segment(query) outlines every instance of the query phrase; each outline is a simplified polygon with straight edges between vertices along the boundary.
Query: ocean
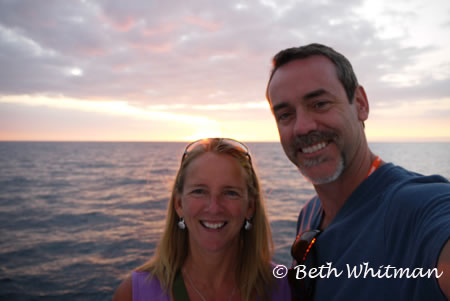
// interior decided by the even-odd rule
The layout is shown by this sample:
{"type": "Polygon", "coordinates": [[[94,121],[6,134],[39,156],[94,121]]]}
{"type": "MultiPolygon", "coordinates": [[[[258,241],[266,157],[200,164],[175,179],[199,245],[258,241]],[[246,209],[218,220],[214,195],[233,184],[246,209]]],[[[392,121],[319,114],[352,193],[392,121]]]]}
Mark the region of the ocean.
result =
{"type": "MultiPolygon", "coordinates": [[[[0,300],[110,300],[117,286],[129,271],[145,262],[152,255],[163,229],[167,204],[173,179],[186,143],[149,143],[77,142],[0,142],[0,300]]],[[[295,226],[298,213],[305,202],[315,194],[313,188],[286,158],[279,143],[249,143],[252,159],[261,181],[276,248],[273,262],[290,265],[289,250],[295,236],[295,226]]],[[[371,149],[385,160],[423,174],[440,174],[450,179],[450,143],[370,143],[371,149]]]]}

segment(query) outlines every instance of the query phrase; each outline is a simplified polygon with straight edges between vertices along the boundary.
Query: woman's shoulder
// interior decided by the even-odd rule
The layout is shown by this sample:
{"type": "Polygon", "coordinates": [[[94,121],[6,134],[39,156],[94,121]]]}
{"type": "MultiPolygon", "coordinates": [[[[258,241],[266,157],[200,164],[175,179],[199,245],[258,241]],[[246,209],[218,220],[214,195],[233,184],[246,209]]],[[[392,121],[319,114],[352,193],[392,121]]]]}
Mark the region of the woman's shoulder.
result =
{"type": "Polygon", "coordinates": [[[130,276],[123,280],[117,289],[113,297],[113,301],[132,301],[132,277],[130,274],[130,276]]]}
{"type": "Polygon", "coordinates": [[[136,271],[132,273],[132,293],[133,297],[132,301],[151,300],[165,301],[169,301],[170,298],[165,290],[161,286],[160,282],[157,277],[153,277],[149,272],[144,272],[142,271],[138,272],[136,271]]]}
{"type": "Polygon", "coordinates": [[[114,294],[113,301],[137,301],[150,300],[165,301],[169,301],[170,299],[166,292],[162,288],[158,279],[154,277],[148,272],[140,272],[134,271],[124,280],[122,282],[114,294]]]}

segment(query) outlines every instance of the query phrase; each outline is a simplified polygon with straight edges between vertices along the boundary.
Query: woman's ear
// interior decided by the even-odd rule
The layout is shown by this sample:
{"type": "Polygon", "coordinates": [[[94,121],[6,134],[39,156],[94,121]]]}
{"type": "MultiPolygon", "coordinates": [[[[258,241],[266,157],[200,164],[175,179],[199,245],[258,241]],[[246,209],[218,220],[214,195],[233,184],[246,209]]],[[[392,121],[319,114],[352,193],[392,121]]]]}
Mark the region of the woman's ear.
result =
{"type": "Polygon", "coordinates": [[[249,219],[253,216],[254,216],[255,210],[255,201],[253,199],[249,199],[249,203],[246,214],[246,218],[249,219]]]}
{"type": "Polygon", "coordinates": [[[174,207],[177,213],[177,214],[180,218],[183,217],[183,213],[182,200],[180,195],[178,194],[175,195],[174,203],[174,207]]]}

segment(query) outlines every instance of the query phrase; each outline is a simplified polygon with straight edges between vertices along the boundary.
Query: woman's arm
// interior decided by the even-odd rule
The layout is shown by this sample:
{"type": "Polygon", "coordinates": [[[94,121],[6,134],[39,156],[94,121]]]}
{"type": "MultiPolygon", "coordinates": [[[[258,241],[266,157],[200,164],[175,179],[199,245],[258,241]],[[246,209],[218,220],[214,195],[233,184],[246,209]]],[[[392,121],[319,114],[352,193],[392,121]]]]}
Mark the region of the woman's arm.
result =
{"type": "Polygon", "coordinates": [[[113,301],[132,301],[132,279],[131,275],[124,280],[123,280],[119,287],[117,289],[113,297],[113,301]]]}

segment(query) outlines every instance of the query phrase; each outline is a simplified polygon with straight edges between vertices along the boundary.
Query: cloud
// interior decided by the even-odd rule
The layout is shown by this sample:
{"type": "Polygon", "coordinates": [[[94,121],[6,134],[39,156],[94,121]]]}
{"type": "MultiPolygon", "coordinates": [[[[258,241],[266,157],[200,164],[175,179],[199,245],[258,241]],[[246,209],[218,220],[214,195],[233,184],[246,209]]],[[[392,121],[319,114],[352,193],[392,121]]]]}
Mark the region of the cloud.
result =
{"type": "MultiPolygon", "coordinates": [[[[265,86],[270,69],[270,59],[279,50],[312,42],[320,42],[330,45],[346,55],[353,64],[361,83],[365,85],[375,106],[382,101],[400,102],[408,98],[412,101],[449,96],[449,56],[428,64],[422,64],[438,53],[448,53],[450,41],[410,43],[415,34],[409,26],[423,17],[414,11],[422,6],[418,1],[406,6],[398,7],[383,0],[383,6],[370,7],[377,1],[354,0],[336,3],[328,1],[213,1],[200,0],[173,4],[168,1],[139,1],[127,2],[116,0],[88,1],[31,1],[18,0],[0,2],[0,95],[7,96],[22,95],[70,98],[94,102],[121,99],[135,107],[184,105],[209,111],[231,110],[246,104],[263,102],[265,86]]],[[[450,5],[444,2],[433,9],[448,10],[450,5]]],[[[448,21],[438,19],[440,25],[448,21]]],[[[448,26],[442,29],[448,34],[448,26]]]]}
{"type": "Polygon", "coordinates": [[[168,112],[157,107],[149,107],[145,109],[131,105],[124,101],[120,101],[116,100],[112,101],[87,101],[76,99],[72,99],[57,97],[40,97],[19,96],[4,98],[0,97],[0,103],[8,103],[19,104],[27,106],[43,107],[47,107],[68,110],[87,112],[94,113],[99,113],[116,116],[124,116],[137,119],[152,120],[161,120],[171,122],[171,121],[195,124],[203,124],[206,126],[215,121],[206,117],[197,115],[190,115],[179,113],[174,113],[168,112]]]}

